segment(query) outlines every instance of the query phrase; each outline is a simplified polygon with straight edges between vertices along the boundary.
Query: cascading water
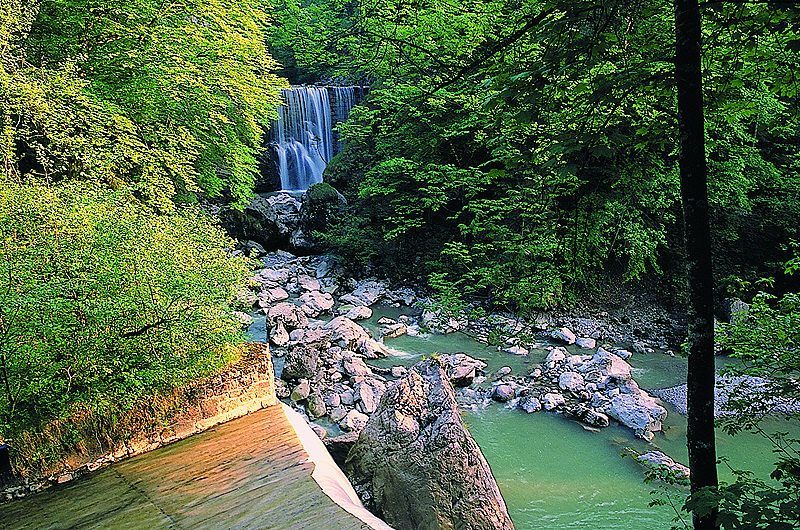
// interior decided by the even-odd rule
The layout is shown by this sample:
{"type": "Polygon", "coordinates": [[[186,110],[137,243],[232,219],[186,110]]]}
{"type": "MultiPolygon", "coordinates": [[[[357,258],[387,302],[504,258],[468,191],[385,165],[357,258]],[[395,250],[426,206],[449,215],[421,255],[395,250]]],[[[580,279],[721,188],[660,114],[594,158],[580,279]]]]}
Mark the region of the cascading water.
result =
{"type": "Polygon", "coordinates": [[[322,174],[328,162],[341,149],[342,141],[333,130],[335,124],[346,121],[352,108],[363,96],[364,89],[360,87],[314,87],[294,86],[289,89],[282,89],[284,104],[278,108],[279,119],[272,122],[270,130],[270,143],[275,150],[282,191],[305,191],[313,184],[322,182],[322,174]]]}

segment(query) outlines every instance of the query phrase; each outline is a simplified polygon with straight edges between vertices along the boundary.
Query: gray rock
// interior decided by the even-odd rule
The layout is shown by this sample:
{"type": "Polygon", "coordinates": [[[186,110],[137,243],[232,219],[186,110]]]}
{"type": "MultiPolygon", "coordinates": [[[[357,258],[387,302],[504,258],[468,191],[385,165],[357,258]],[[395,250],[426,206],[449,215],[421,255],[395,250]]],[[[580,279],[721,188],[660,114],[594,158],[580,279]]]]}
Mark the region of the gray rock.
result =
{"type": "Polygon", "coordinates": [[[563,326],[561,329],[555,330],[551,333],[551,338],[563,342],[567,344],[575,344],[577,339],[574,333],[569,329],[563,326]]]}
{"type": "Polygon", "coordinates": [[[278,322],[282,322],[287,329],[304,328],[308,325],[308,320],[307,316],[300,307],[289,302],[281,302],[270,307],[267,313],[267,322],[271,327],[277,325],[278,322]]]}
{"type": "Polygon", "coordinates": [[[583,378],[580,374],[573,372],[565,372],[559,375],[559,387],[563,390],[567,390],[571,392],[576,392],[583,388],[585,384],[583,378]]]}
{"type": "Polygon", "coordinates": [[[526,396],[521,398],[519,402],[519,408],[530,414],[531,413],[536,412],[542,409],[542,405],[539,400],[531,396],[526,396]]]}
{"type": "Polygon", "coordinates": [[[390,353],[383,344],[370,338],[365,338],[358,341],[355,350],[370,359],[374,359],[388,356],[390,353]]]}
{"type": "Polygon", "coordinates": [[[383,337],[388,338],[394,338],[398,337],[407,333],[407,328],[404,324],[400,323],[394,323],[396,324],[391,324],[384,327],[381,332],[383,337]]]}
{"type": "Polygon", "coordinates": [[[577,419],[591,426],[604,428],[609,426],[609,419],[607,415],[592,409],[582,404],[575,405],[577,406],[570,407],[568,412],[577,419]]]}
{"type": "Polygon", "coordinates": [[[496,401],[503,402],[507,402],[514,398],[515,394],[514,388],[510,385],[502,384],[495,387],[492,394],[492,398],[496,401]]]}
{"type": "Polygon", "coordinates": [[[373,312],[371,308],[364,306],[359,305],[354,307],[347,312],[345,316],[347,318],[354,321],[368,319],[372,316],[373,312]]]}
{"type": "Polygon", "coordinates": [[[355,290],[351,293],[340,297],[340,300],[345,303],[350,303],[357,306],[359,305],[370,306],[376,303],[386,292],[386,288],[384,284],[380,282],[372,280],[367,280],[359,282],[355,290]]]}
{"type": "Polygon", "coordinates": [[[391,369],[391,376],[397,378],[403,377],[408,374],[406,373],[408,372],[406,368],[402,366],[393,366],[391,369]]]}
{"type": "Polygon", "coordinates": [[[343,420],[347,414],[348,410],[341,406],[332,408],[328,411],[328,415],[331,421],[337,423],[343,420]]]}
{"type": "Polygon", "coordinates": [[[361,492],[367,507],[397,530],[452,528],[477,529],[509,529],[513,527],[498,487],[479,448],[463,425],[454,395],[443,369],[434,360],[426,360],[414,366],[405,378],[396,381],[386,392],[347,457],[346,469],[357,491],[361,492]]]}
{"type": "Polygon", "coordinates": [[[285,300],[289,298],[289,294],[281,287],[272,287],[262,290],[258,295],[258,300],[259,306],[266,309],[270,307],[273,303],[285,300]]]}
{"type": "Polygon", "coordinates": [[[305,399],[309,397],[310,391],[310,382],[306,379],[302,379],[299,383],[292,391],[290,395],[290,399],[297,402],[305,399]]]}
{"type": "Polygon", "coordinates": [[[655,432],[660,431],[662,427],[662,422],[666,417],[667,411],[657,403],[655,399],[644,392],[637,394],[620,393],[611,396],[610,401],[605,410],[608,415],[624,425],[634,430],[635,435],[648,441],[652,440],[655,432]]]}
{"type": "Polygon", "coordinates": [[[671,458],[662,452],[658,451],[650,451],[636,457],[638,461],[648,464],[650,466],[665,466],[671,470],[678,476],[688,479],[690,476],[690,471],[688,467],[676,462],[671,458]]]}
{"type": "Polygon", "coordinates": [[[556,408],[565,404],[566,403],[565,399],[561,394],[555,393],[545,393],[541,400],[544,409],[550,411],[554,410],[556,408]]]}
{"type": "Polygon", "coordinates": [[[288,381],[303,379],[313,379],[317,374],[319,363],[319,350],[312,347],[300,344],[290,348],[286,356],[281,378],[288,381]]]}
{"type": "Polygon", "coordinates": [[[320,283],[317,279],[307,275],[303,274],[298,276],[297,281],[299,287],[303,290],[312,292],[316,291],[320,291],[320,283]]]}
{"type": "Polygon", "coordinates": [[[270,336],[270,342],[274,345],[278,347],[284,347],[288,345],[290,337],[284,326],[282,322],[278,322],[277,326],[271,331],[270,336]]]}
{"type": "Polygon", "coordinates": [[[361,358],[352,356],[343,358],[343,367],[346,374],[351,377],[372,375],[372,371],[361,358]]]}
{"type": "Polygon", "coordinates": [[[332,331],[331,341],[336,343],[343,348],[353,347],[363,340],[369,339],[369,336],[363,328],[351,320],[343,316],[339,316],[330,321],[323,326],[326,329],[332,331]]]}
{"type": "Polygon", "coordinates": [[[619,357],[624,360],[626,360],[632,356],[632,352],[629,351],[624,349],[616,349],[613,353],[619,357]]]}
{"type": "Polygon", "coordinates": [[[444,355],[440,356],[440,360],[452,384],[458,387],[463,387],[471,385],[478,374],[482,374],[487,365],[482,361],[473,358],[463,353],[458,353],[450,355],[444,355]]]}
{"type": "Polygon", "coordinates": [[[516,345],[504,349],[505,352],[515,355],[524,356],[529,354],[529,351],[521,346],[516,345]]]}
{"type": "Polygon", "coordinates": [[[596,339],[592,338],[581,337],[576,339],[575,344],[579,347],[586,349],[594,349],[596,346],[596,339]]]}
{"type": "Polygon", "coordinates": [[[354,392],[356,399],[356,404],[360,411],[366,414],[371,414],[376,410],[380,398],[385,391],[385,385],[380,381],[373,379],[366,379],[358,383],[355,387],[354,392]]]}
{"type": "Polygon", "coordinates": [[[421,320],[424,327],[434,333],[441,334],[449,334],[460,330],[464,327],[466,323],[457,319],[443,311],[425,311],[422,315],[421,320]]]}
{"type": "Polygon", "coordinates": [[[565,360],[569,354],[565,349],[561,347],[557,347],[552,349],[548,354],[545,360],[545,362],[551,365],[565,360]]]}
{"type": "Polygon", "coordinates": [[[351,410],[346,415],[339,423],[340,429],[347,431],[361,431],[367,423],[368,419],[368,416],[355,410],[351,410]]]}
{"type": "Polygon", "coordinates": [[[309,317],[315,317],[322,313],[329,311],[334,305],[334,300],[331,294],[327,293],[322,293],[318,290],[316,291],[306,292],[299,297],[299,301],[303,304],[302,309],[309,317]]]}
{"type": "Polygon", "coordinates": [[[308,396],[306,406],[306,410],[309,417],[312,420],[325,416],[327,413],[327,408],[323,397],[317,393],[313,393],[308,396]]]}

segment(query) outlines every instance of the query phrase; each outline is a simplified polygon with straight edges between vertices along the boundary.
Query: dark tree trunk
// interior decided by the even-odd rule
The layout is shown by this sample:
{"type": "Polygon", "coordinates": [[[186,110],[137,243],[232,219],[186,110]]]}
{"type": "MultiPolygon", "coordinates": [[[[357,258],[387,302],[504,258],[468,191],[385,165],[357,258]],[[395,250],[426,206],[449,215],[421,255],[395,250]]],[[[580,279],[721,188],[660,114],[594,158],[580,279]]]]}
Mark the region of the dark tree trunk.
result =
{"type": "MultiPolygon", "coordinates": [[[[703,103],[700,54],[701,32],[701,19],[697,0],[675,0],[676,26],[676,73],[680,143],[679,163],[685,234],[689,296],[688,317],[688,426],[687,439],[691,477],[691,492],[695,493],[704,488],[717,488],[717,478],[714,429],[714,394],[715,374],[713,332],[713,285],[704,138],[703,103]]],[[[717,513],[716,509],[703,516],[693,513],[694,529],[715,529],[717,513]]]]}

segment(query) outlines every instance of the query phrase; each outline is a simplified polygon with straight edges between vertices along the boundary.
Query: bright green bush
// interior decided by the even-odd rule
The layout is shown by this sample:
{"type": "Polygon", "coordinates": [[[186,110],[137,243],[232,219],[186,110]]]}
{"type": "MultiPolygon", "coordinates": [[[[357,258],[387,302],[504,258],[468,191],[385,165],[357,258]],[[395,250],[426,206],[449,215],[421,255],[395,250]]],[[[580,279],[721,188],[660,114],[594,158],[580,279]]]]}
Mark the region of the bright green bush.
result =
{"type": "Polygon", "coordinates": [[[112,192],[73,184],[60,186],[3,184],[0,188],[0,417],[0,438],[12,439],[16,433],[80,412],[111,414],[147,397],[212,372],[233,358],[235,344],[241,341],[241,332],[228,311],[236,291],[248,275],[250,262],[244,257],[230,257],[232,241],[195,208],[180,208],[171,215],[159,215],[137,201],[127,189],[112,192]]]}

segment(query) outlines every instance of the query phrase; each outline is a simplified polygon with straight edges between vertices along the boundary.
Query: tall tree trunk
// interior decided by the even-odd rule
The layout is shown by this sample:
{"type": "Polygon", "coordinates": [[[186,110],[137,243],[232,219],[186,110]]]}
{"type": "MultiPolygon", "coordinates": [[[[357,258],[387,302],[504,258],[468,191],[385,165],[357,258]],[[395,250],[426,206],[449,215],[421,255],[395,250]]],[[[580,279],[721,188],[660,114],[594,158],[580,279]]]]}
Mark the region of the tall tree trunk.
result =
{"type": "MultiPolygon", "coordinates": [[[[691,490],[693,494],[704,488],[717,488],[717,478],[714,427],[714,395],[715,373],[713,333],[713,288],[704,133],[700,46],[701,42],[701,19],[697,0],[675,0],[676,56],[676,72],[680,143],[679,163],[684,222],[689,295],[688,318],[688,373],[687,377],[688,423],[687,441],[691,474],[691,490]]],[[[717,508],[701,517],[696,510],[693,514],[694,529],[716,529],[717,508]]]]}

